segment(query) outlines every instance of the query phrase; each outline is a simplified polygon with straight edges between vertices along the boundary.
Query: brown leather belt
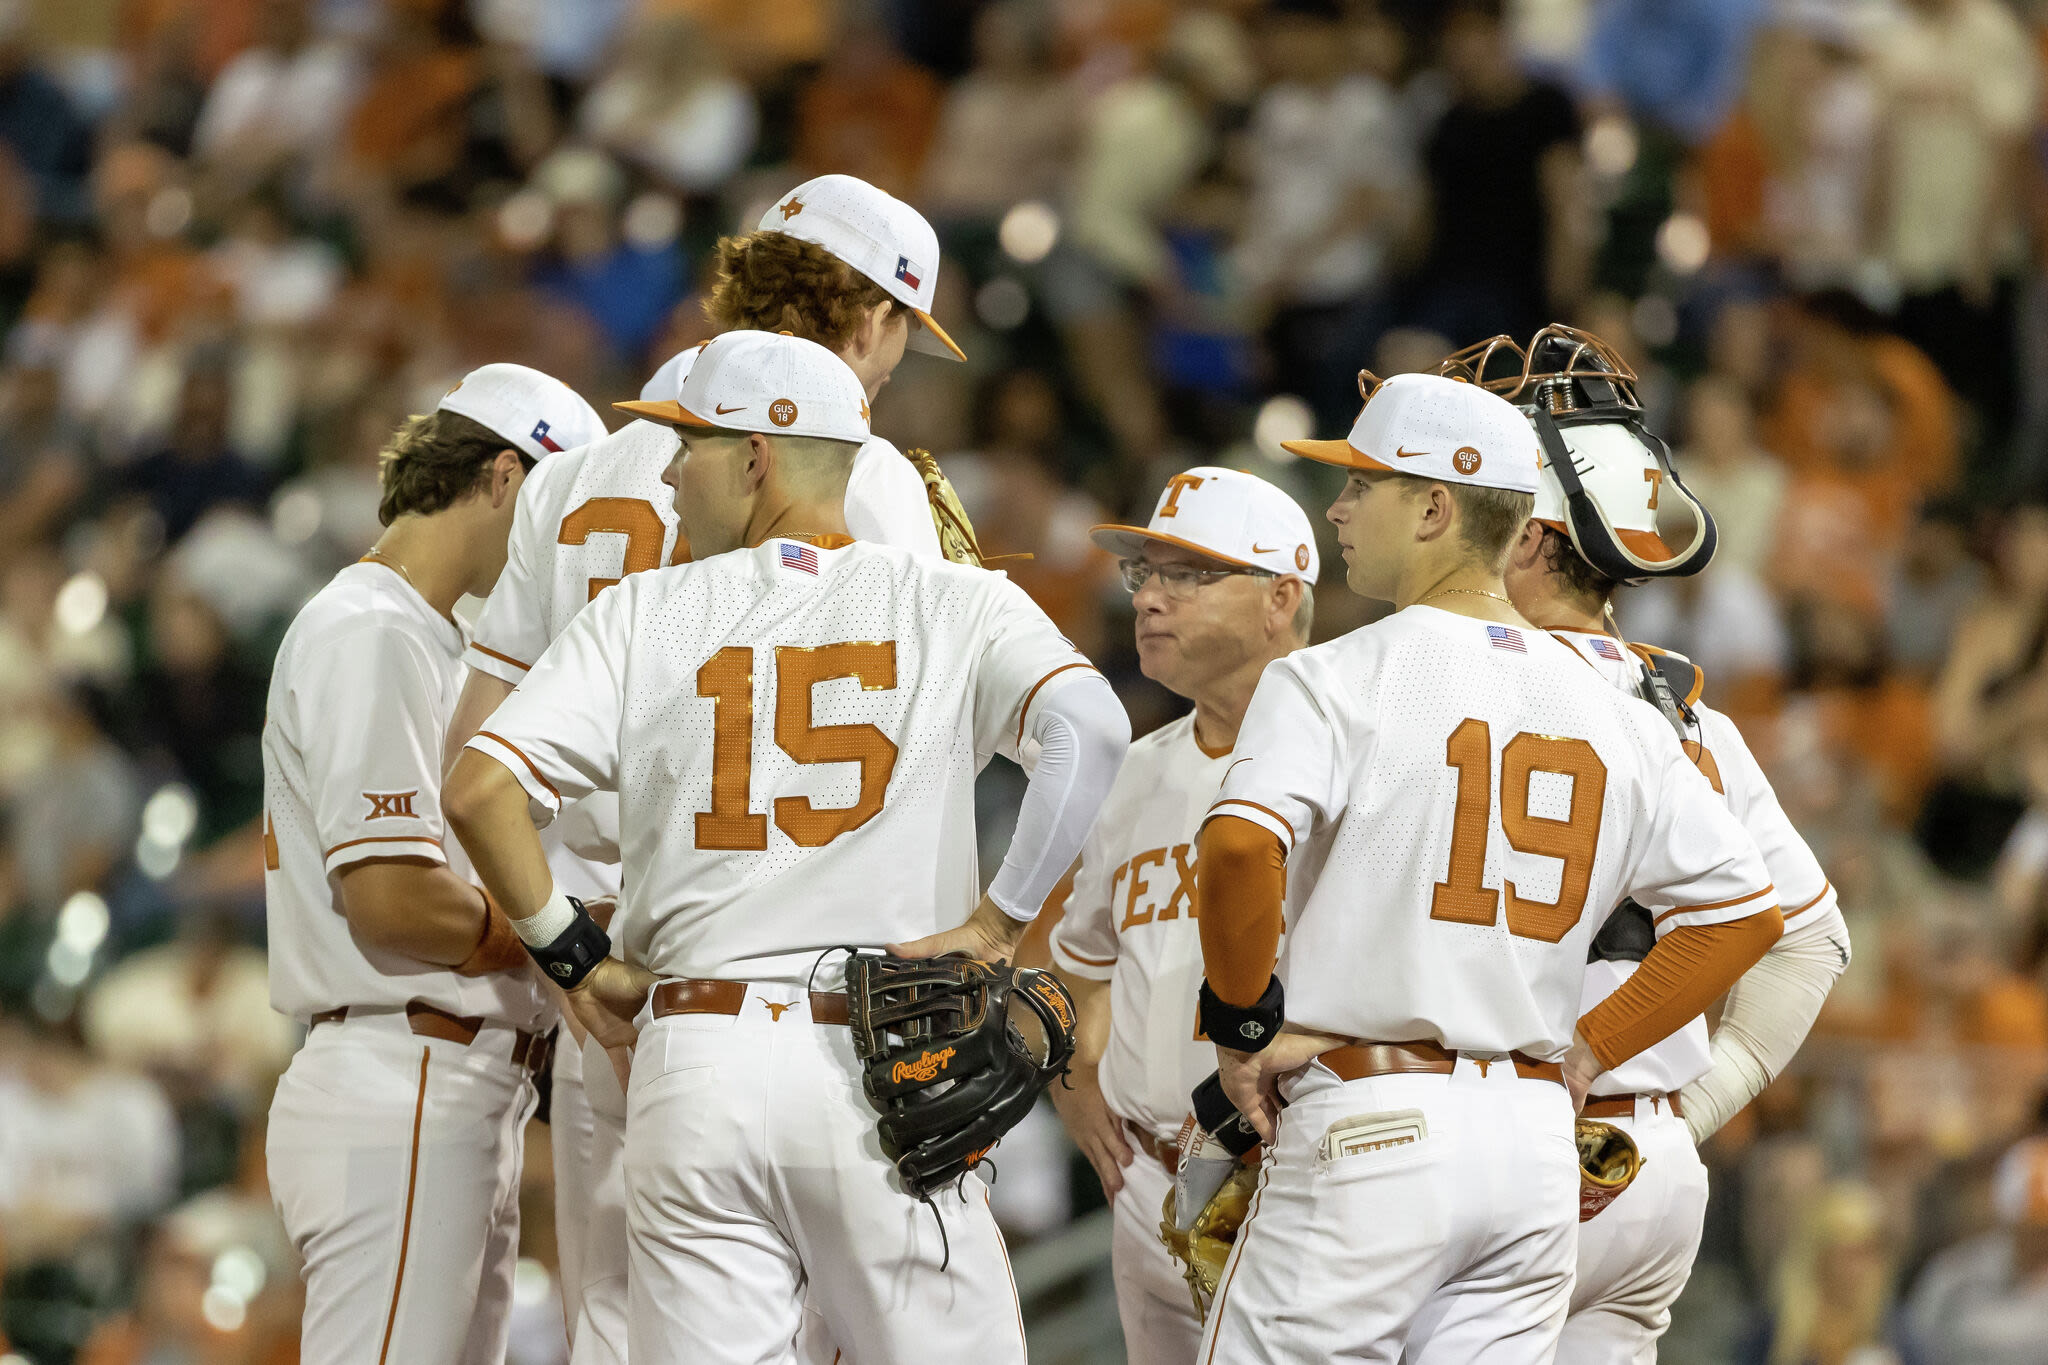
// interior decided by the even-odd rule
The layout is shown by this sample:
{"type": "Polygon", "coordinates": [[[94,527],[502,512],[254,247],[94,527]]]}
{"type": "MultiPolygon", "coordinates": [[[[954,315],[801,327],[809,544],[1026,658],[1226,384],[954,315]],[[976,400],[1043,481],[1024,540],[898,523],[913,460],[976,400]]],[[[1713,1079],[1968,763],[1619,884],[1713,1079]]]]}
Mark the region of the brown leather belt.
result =
{"type": "Polygon", "coordinates": [[[1583,1104],[1580,1116],[1590,1118],[1633,1117],[1638,1113],[1638,1102],[1646,1100],[1650,1102],[1654,1112],[1661,1108],[1676,1117],[1684,1117],[1678,1093],[1632,1092],[1620,1095],[1588,1097],[1583,1104]]]}
{"type": "MultiPolygon", "coordinates": [[[[738,1016],[745,1005],[748,985],[740,981],[693,979],[670,979],[657,984],[652,992],[652,1014],[657,1017],[686,1014],[711,1014],[738,1016]]],[[[845,1026],[851,1022],[848,998],[844,992],[809,992],[809,1012],[812,1023],[845,1026]]],[[[765,1002],[779,1020],[781,1009],[765,1002]]]]}
{"type": "MultiPolygon", "coordinates": [[[[1318,1059],[1346,1082],[1390,1074],[1452,1074],[1460,1054],[1428,1041],[1399,1043],[1359,1042],[1341,1046],[1321,1054],[1318,1059]]],[[[1541,1061],[1516,1051],[1508,1056],[1518,1077],[1564,1084],[1561,1064],[1541,1061]]],[[[1484,1070],[1494,1058],[1468,1058],[1484,1070]]]]}
{"type": "MultiPolygon", "coordinates": [[[[420,1000],[412,1000],[404,1008],[410,1030],[416,1035],[468,1046],[474,1042],[486,1022],[482,1016],[459,1016],[420,1000]]],[[[531,1071],[539,1071],[548,1054],[547,1035],[516,1029],[510,1056],[513,1065],[531,1071]]],[[[343,1006],[311,1015],[310,1026],[341,1022],[350,1017],[353,1007],[343,1006]]]]}
{"type": "Polygon", "coordinates": [[[1124,1119],[1124,1125],[1131,1140],[1138,1148],[1160,1162],[1170,1175],[1177,1173],[1179,1150],[1177,1142],[1163,1141],[1129,1121],[1124,1119]]]}

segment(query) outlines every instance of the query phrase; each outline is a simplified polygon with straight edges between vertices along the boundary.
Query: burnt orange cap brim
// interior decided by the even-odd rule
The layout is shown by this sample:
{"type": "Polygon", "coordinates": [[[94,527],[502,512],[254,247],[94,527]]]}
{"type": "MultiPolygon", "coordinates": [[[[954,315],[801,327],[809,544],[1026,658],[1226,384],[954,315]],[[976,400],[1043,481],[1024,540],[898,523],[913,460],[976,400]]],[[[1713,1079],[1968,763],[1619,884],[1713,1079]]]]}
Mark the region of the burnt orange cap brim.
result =
{"type": "Polygon", "coordinates": [[[1224,554],[1212,548],[1181,538],[1142,527],[1119,524],[1099,524],[1090,528],[1091,539],[1100,547],[1113,553],[1128,557],[1148,542],[1168,544],[1199,554],[1222,563],[1245,568],[1263,567],[1240,558],[1224,554]]]}
{"type": "MultiPolygon", "coordinates": [[[[1629,529],[1612,528],[1614,534],[1621,544],[1639,559],[1653,564],[1675,559],[1674,553],[1662,539],[1653,532],[1629,529]]],[[[1543,524],[1569,537],[1569,528],[1562,522],[1547,518],[1537,519],[1543,524]]]]}
{"type": "Polygon", "coordinates": [[[1394,472],[1394,468],[1352,447],[1347,440],[1306,440],[1281,442],[1281,447],[1290,453],[1309,460],[1339,467],[1394,472]]]}
{"type": "Polygon", "coordinates": [[[611,404],[616,409],[643,418],[673,425],[684,425],[712,429],[718,425],[705,420],[689,412],[676,401],[627,401],[611,404]]]}

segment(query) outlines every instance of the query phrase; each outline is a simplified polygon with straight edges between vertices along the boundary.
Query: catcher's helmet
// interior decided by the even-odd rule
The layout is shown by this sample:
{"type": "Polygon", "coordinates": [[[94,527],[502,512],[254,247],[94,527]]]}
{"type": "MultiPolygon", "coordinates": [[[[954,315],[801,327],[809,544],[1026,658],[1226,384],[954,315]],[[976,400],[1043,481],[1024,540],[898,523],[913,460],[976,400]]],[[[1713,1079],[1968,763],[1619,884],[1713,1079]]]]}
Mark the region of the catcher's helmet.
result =
{"type": "Polygon", "coordinates": [[[1526,349],[1503,335],[1453,353],[1439,367],[1440,373],[1485,387],[1518,405],[1529,417],[1545,450],[1534,518],[1568,534],[1576,550],[1594,569],[1620,582],[1639,583],[1651,578],[1691,576],[1708,567],[1718,542],[1713,517],[1680,479],[1666,443],[1644,428],[1634,372],[1611,348],[1589,333],[1554,323],[1537,332],[1526,349]]]}

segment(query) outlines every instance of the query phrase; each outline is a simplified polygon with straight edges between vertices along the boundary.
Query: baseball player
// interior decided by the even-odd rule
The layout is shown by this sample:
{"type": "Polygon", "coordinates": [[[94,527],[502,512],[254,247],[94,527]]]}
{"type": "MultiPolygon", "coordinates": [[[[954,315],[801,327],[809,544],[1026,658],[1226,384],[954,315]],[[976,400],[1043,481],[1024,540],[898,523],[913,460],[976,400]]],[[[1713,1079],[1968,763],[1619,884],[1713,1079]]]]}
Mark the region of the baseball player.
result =
{"type": "Polygon", "coordinates": [[[1572,1109],[1586,1082],[1680,1027],[1755,962],[1781,930],[1777,902],[1760,855],[1651,706],[1610,689],[1586,688],[1582,660],[1515,612],[1499,575],[1538,487],[1537,439],[1517,410],[1481,387],[1433,375],[1401,375],[1376,387],[1346,440],[1292,443],[1293,452],[1347,468],[1347,484],[1330,510],[1354,592],[1394,603],[1394,615],[1267,667],[1200,838],[1197,904],[1206,975],[1198,1019],[1217,1045],[1222,1089],[1268,1144],[1259,1185],[1207,1319],[1202,1360],[1548,1361],[1565,1318],[1573,1270],[1579,1178],[1572,1109]],[[1577,1010],[1590,940],[1613,906],[1629,896],[1652,909],[1659,938],[1635,976],[1581,1021],[1577,1010]],[[1287,880],[1305,884],[1279,952],[1287,880]]]}
{"type": "Polygon", "coordinates": [[[1249,473],[1201,466],[1171,478],[1147,526],[1095,526],[1095,542],[1119,556],[1135,604],[1138,657],[1144,674],[1195,703],[1191,713],[1135,742],[1086,844],[1072,892],[1050,941],[1049,962],[1075,996],[1083,1044],[1068,1081],[1051,1091],[1068,1128],[1097,1171],[1114,1210],[1112,1261],[1127,1354],[1134,1365],[1188,1365],[1200,1341],[1201,1319],[1179,1270],[1158,1237],[1161,1206],[1170,1185],[1190,1089],[1215,1068],[1214,1050],[1194,1025],[1202,956],[1193,907],[1195,834],[1221,783],[1253,688],[1267,663],[1307,644],[1319,563],[1309,518],[1286,493],[1249,473]]]}
{"type": "Polygon", "coordinates": [[[1000,959],[1076,855],[1128,743],[1128,723],[1108,686],[1007,578],[849,538],[842,502],[855,451],[869,436],[860,381],[824,347],[793,337],[734,331],[707,344],[670,404],[625,406],[680,427],[682,447],[668,474],[696,563],[628,576],[577,616],[475,738],[449,778],[450,816],[488,886],[602,1045],[633,1049],[624,1168],[631,1230],[629,1352],[636,1365],[788,1359],[808,1305],[850,1359],[881,1362],[972,1351],[979,1360],[1024,1361],[1015,1294],[980,1182],[970,1176],[927,1208],[910,1199],[877,1146],[848,1031],[839,948],[890,944],[919,957],[957,949],[1000,959]],[[618,792],[624,891],[614,923],[625,961],[609,960],[607,934],[554,884],[529,818],[600,789],[618,792]],[[1040,750],[1004,867],[976,905],[972,779],[983,757],[1030,742],[1040,750]]]}
{"type": "MultiPolygon", "coordinates": [[[[679,447],[673,426],[644,418],[547,463],[521,493],[507,564],[464,656],[470,670],[447,740],[449,765],[546,647],[602,588],[628,574],[690,557],[662,476],[679,447]]],[[[781,327],[829,346],[855,371],[871,401],[910,345],[957,357],[961,354],[930,315],[938,261],[937,235],[916,210],[853,176],[825,176],[800,186],[763,216],[760,231],[721,243],[721,276],[707,309],[720,328],[781,327]]],[[[624,1095],[608,1075],[585,1073],[584,1045],[557,1051],[551,1109],[560,1265],[573,1357],[579,1365],[600,1365],[622,1359],[625,1328],[625,1220],[619,1160],[623,1145],[624,1095]]],[[[870,437],[856,457],[844,504],[851,534],[935,557],[941,549],[923,479],[915,466],[883,438],[870,437]]],[[[608,794],[573,806],[543,838],[564,893],[604,902],[617,895],[616,812],[608,794]]],[[[650,379],[639,397],[657,404],[672,400],[700,349],[694,346],[672,358],[650,379]]],[[[573,1043],[585,1044],[571,1017],[573,1043]]]]}
{"type": "MultiPolygon", "coordinates": [[[[1849,937],[1834,892],[1811,850],[1786,818],[1765,776],[1731,721],[1698,699],[1704,680],[1689,660],[1623,640],[1612,628],[1611,601],[1621,583],[1698,573],[1712,557],[1714,521],[1680,480],[1661,442],[1645,431],[1626,362],[1589,335],[1553,326],[1532,340],[1522,372],[1501,385],[1539,414],[1531,418],[1547,452],[1532,519],[1511,551],[1504,585],[1517,610],[1571,647],[1611,686],[1659,706],[1704,775],[1752,836],[1771,874],[1785,932],[1733,988],[1714,1035],[1701,1017],[1595,1081],[1582,1112],[1627,1130],[1644,1156],[1640,1172],[1624,1191],[1580,1226],[1577,1276],[1557,1358],[1572,1365],[1651,1361],[1699,1247],[1707,1193],[1706,1173],[1694,1147],[1758,1094],[1796,1053],[1849,956],[1849,937]]],[[[1631,901],[1614,914],[1593,939],[1580,1009],[1590,1011],[1630,977],[1656,939],[1652,914],[1631,901]]]]}
{"type": "Polygon", "coordinates": [[[267,1136],[268,1176],[279,1213],[301,1259],[307,1289],[301,1352],[307,1364],[502,1361],[517,1245],[521,1133],[536,1099],[527,1075],[541,1063],[554,1011],[503,914],[473,882],[459,848],[443,839],[441,743],[460,682],[461,634],[450,612],[463,593],[486,595],[503,566],[517,492],[552,432],[581,443],[604,430],[595,412],[562,383],[522,366],[495,363],[469,373],[430,414],[408,420],[383,454],[381,519],[388,529],[362,561],[342,571],[302,609],[282,641],[270,686],[264,738],[266,896],[272,1005],[311,1028],[274,1095],[267,1136]]]}

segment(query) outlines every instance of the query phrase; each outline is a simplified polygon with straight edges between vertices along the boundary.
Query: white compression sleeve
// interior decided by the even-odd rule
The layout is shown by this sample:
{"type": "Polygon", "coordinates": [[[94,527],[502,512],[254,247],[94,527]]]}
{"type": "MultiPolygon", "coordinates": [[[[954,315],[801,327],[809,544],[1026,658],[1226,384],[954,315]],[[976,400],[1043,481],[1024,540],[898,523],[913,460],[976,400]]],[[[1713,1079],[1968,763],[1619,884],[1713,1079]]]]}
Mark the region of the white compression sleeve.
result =
{"type": "Polygon", "coordinates": [[[1708,1072],[1679,1091],[1686,1122],[1696,1142],[1703,1141],[1760,1093],[1782,1070],[1804,1041],[1834,982],[1849,962],[1849,936],[1839,909],[1832,906],[1782,935],[1769,951],[1731,989],[1711,1041],[1712,1061],[1708,1072]]]}
{"type": "Polygon", "coordinates": [[[1014,919],[1030,922],[1080,852],[1084,840],[1117,775],[1130,739],[1129,719],[1110,685],[1097,674],[1077,678],[1038,699],[1027,734],[1039,744],[1039,757],[1025,792],[1006,858],[987,892],[996,905],[1014,919]]]}

